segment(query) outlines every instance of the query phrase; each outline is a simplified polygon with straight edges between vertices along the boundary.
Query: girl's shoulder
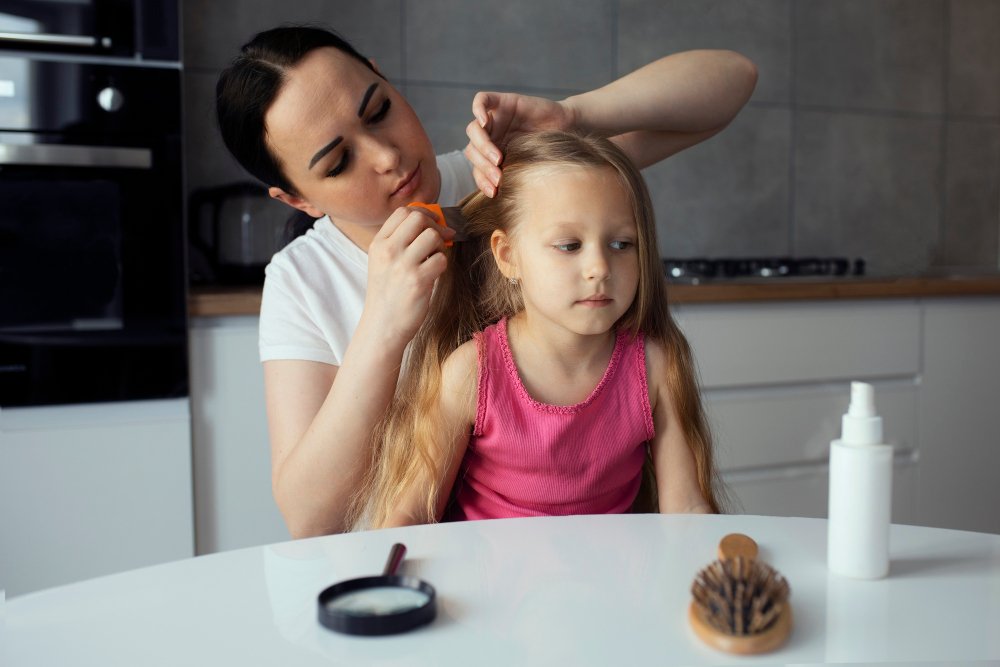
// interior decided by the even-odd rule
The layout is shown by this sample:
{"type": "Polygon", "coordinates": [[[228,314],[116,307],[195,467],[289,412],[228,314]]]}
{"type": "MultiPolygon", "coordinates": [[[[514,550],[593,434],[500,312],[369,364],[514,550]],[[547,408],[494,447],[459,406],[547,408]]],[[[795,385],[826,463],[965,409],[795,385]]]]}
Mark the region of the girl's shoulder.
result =
{"type": "Polygon", "coordinates": [[[442,406],[446,413],[469,424],[475,422],[478,374],[477,369],[477,346],[475,340],[470,340],[460,346],[447,357],[442,364],[442,406]]]}
{"type": "Polygon", "coordinates": [[[474,387],[476,382],[478,355],[478,346],[476,340],[469,340],[458,347],[445,359],[442,365],[442,377],[445,384],[450,387],[474,387]]]}

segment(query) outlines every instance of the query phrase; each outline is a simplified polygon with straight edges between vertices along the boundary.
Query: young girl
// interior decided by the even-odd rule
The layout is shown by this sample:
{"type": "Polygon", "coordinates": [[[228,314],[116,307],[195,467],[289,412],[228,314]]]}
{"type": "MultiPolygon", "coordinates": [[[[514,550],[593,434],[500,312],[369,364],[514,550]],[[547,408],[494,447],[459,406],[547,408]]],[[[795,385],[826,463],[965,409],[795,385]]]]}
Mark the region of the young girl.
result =
{"type": "Polygon", "coordinates": [[[506,142],[517,134],[545,128],[594,131],[613,138],[639,167],[650,165],[724,129],[748,99],[756,81],[756,69],[746,58],[729,51],[692,51],[664,57],[597,90],[555,101],[510,93],[478,93],[473,100],[467,149],[436,157],[422,125],[404,98],[379,72],[377,67],[331,31],[314,27],[295,26],[272,29],[254,37],[218,79],[217,113],[224,142],[244,168],[267,185],[272,196],[316,219],[309,230],[276,255],[267,269],[260,319],[260,343],[271,444],[273,491],[293,538],[344,531],[348,505],[367,470],[369,435],[393,396],[404,349],[425,318],[434,281],[445,270],[444,240],[452,238],[421,211],[405,207],[409,202],[422,201],[453,205],[477,187],[491,196],[503,182],[500,167],[506,142]]]}
{"type": "Polygon", "coordinates": [[[635,504],[648,451],[655,474],[656,509],[663,512],[717,512],[713,458],[688,345],[669,314],[651,204],[643,180],[630,160],[610,141],[561,132],[549,132],[515,138],[507,148],[503,185],[493,200],[477,193],[463,204],[469,239],[455,245],[431,302],[430,314],[414,340],[403,381],[377,439],[367,494],[356,506],[378,527],[453,519],[626,512],[635,504]]]}

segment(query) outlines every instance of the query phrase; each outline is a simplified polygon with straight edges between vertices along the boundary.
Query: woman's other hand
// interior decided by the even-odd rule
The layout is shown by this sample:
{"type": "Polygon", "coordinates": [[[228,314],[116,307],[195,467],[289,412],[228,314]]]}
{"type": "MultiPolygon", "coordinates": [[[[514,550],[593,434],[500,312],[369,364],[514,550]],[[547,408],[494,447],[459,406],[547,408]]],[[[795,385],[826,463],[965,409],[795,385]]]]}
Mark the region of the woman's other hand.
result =
{"type": "Polygon", "coordinates": [[[358,331],[366,335],[379,336],[389,347],[402,349],[412,338],[426,317],[435,280],[444,272],[448,262],[442,252],[446,240],[451,240],[456,233],[449,228],[438,225],[431,214],[423,209],[403,207],[396,210],[386,221],[374,238],[368,250],[368,283],[364,309],[358,331]]]}
{"type": "Polygon", "coordinates": [[[523,133],[542,130],[566,130],[574,126],[571,110],[568,106],[548,99],[511,93],[478,92],[473,100],[472,109],[474,117],[465,130],[470,142],[463,152],[472,164],[474,178],[479,189],[489,197],[493,197],[500,184],[503,151],[511,138],[523,133]]]}

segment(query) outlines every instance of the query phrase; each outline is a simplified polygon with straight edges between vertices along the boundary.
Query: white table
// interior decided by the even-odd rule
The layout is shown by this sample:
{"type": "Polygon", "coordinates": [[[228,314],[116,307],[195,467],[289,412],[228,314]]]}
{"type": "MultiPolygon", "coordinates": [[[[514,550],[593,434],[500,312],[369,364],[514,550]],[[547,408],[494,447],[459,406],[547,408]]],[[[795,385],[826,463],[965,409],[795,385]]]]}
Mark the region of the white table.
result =
{"type": "Polygon", "coordinates": [[[891,575],[879,581],[854,581],[828,574],[825,564],[826,521],[814,519],[731,516],[626,515],[506,520],[425,526],[326,537],[215,554],[83,582],[7,600],[0,663],[8,667],[60,665],[242,665],[610,665],[939,662],[1000,659],[1000,536],[898,525],[891,527],[891,575]],[[742,531],[758,540],[762,558],[782,572],[791,583],[795,625],[789,642],[774,654],[746,658],[720,653],[702,644],[686,623],[690,584],[696,572],[714,558],[720,537],[742,531]],[[326,630],[316,621],[316,595],[337,580],[379,573],[393,541],[409,547],[402,571],[434,584],[439,596],[438,618],[429,626],[404,635],[374,638],[344,636],[326,630]]]}

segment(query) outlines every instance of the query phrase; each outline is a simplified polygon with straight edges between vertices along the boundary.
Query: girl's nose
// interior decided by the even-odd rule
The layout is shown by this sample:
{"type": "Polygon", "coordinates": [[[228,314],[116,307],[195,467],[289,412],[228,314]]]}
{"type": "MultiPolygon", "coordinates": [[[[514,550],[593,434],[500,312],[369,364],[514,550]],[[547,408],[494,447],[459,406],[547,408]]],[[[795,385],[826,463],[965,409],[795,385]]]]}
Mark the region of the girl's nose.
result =
{"type": "Polygon", "coordinates": [[[610,276],[610,264],[606,255],[601,249],[596,249],[588,254],[586,266],[586,276],[588,280],[593,280],[600,281],[607,280],[610,276]]]}

